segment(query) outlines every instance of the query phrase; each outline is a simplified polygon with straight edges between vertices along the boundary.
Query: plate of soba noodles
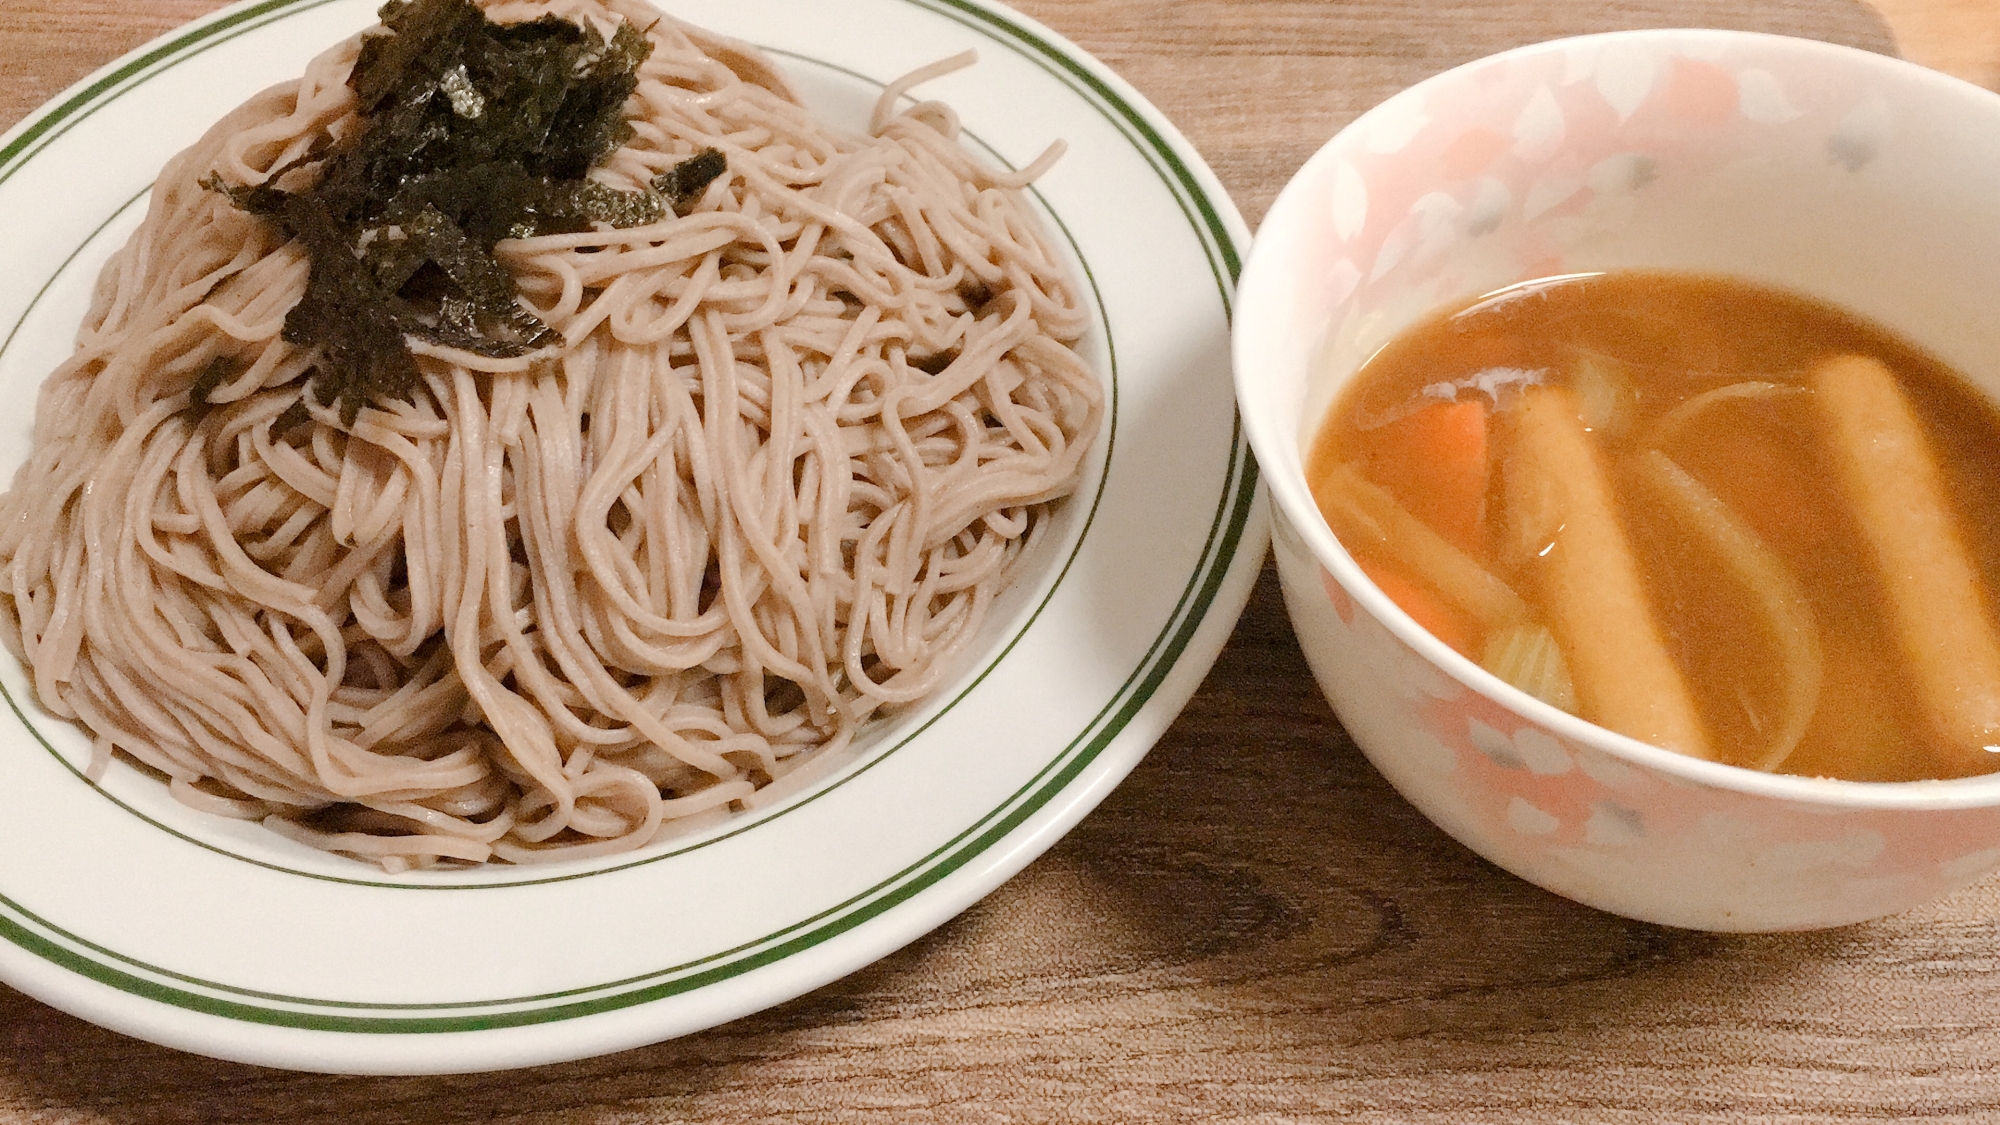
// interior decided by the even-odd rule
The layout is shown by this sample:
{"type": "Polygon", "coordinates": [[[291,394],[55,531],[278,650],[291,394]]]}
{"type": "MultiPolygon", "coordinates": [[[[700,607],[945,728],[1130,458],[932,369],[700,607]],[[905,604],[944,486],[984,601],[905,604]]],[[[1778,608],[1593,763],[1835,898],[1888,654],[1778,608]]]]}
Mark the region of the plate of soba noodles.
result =
{"type": "Polygon", "coordinates": [[[1246,230],[1216,179],[1175,129],[1109,70],[1043,27],[981,0],[261,0],[224,9],[100,71],[0,138],[0,382],[19,405],[0,428],[0,692],[1,823],[0,980],[100,1025],[188,1051],[278,1067],[377,1074],[485,1070],[590,1056],[692,1032],[794,997],[879,958],[958,913],[1037,857],[1125,777],[1194,692],[1242,608],[1267,544],[1255,468],[1237,425],[1227,361],[1231,294],[1246,230]]]}

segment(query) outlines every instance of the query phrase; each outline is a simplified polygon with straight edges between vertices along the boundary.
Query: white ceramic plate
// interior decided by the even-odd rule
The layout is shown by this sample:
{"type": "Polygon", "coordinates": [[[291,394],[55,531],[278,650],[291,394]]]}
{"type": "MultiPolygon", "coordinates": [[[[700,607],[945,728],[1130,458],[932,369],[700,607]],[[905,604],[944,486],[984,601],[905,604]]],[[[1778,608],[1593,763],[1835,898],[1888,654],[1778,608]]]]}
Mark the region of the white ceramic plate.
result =
{"type": "MultiPolygon", "coordinates": [[[[884,80],[972,46],[981,65],[921,89],[955,106],[975,147],[1019,167],[1060,136],[1070,152],[1034,189],[1056,236],[1074,255],[1098,319],[1083,348],[1112,390],[1112,414],[1084,489],[1064,509],[1021,583],[998,605],[976,664],[929,704],[891,719],[808,788],[633,855],[556,866],[390,875],[178,806],[160,785],[120,762],[100,786],[85,781],[86,739],[36,708],[19,663],[0,659],[0,769],[9,807],[0,829],[0,979],[87,1020],[174,1047],[259,1064],[328,1071],[407,1073],[493,1069],[589,1056],[701,1029],[801,994],[904,945],[977,900],[1050,846],[1134,767],[1192,693],[1239,614],[1266,547],[1255,469],[1237,426],[1228,367],[1228,319],[1244,226],[1213,175],[1166,121],[1110,71],[1046,29],[980,0],[670,0],[670,12],[770,49],[824,116],[858,127],[884,80]]],[[[0,140],[0,388],[18,407],[0,422],[0,469],[25,459],[35,387],[69,349],[100,265],[141,219],[147,186],[165,160],[252,92],[299,73],[310,56],[374,21],[372,0],[263,0],[221,11],[96,74],[0,140]]]]}

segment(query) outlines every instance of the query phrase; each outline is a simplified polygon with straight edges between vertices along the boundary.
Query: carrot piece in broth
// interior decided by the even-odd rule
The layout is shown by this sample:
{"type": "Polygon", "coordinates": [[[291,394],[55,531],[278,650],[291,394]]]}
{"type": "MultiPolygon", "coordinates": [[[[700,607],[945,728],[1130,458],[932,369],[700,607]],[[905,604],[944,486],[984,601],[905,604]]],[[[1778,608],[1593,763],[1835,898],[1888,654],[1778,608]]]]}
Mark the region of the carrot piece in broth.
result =
{"type": "Polygon", "coordinates": [[[1482,402],[1472,400],[1432,404],[1371,433],[1365,475],[1381,484],[1408,510],[1460,549],[1475,555],[1483,553],[1484,511],[1488,477],[1487,408],[1482,402]]]}
{"type": "Polygon", "coordinates": [[[1872,357],[1844,355],[1824,362],[1812,375],[1815,399],[1841,487],[1853,508],[1888,607],[1890,626],[1917,692],[1954,768],[1990,770],[2000,759],[1982,749],[2000,742],[2000,649],[1973,562],[1948,501],[1940,468],[1911,406],[1887,366],[1872,357]]]}
{"type": "Polygon", "coordinates": [[[1468,617],[1424,583],[1379,560],[1356,558],[1357,563],[1370,580],[1421,627],[1462,655],[1472,655],[1474,628],[1468,617]]]}
{"type": "Polygon", "coordinates": [[[1567,659],[1582,716],[1602,726],[1661,747],[1704,758],[1714,757],[1688,686],[1668,650],[1634,554],[1620,524],[1610,481],[1572,393],[1553,386],[1526,389],[1515,407],[1501,414],[1502,485],[1508,523],[1529,522],[1541,531],[1510,531],[1510,537],[1547,535],[1547,547],[1531,565],[1551,627],[1567,659]]]}
{"type": "Polygon", "coordinates": [[[1510,587],[1486,570],[1475,557],[1459,549],[1401,507],[1385,489],[1361,476],[1354,466],[1342,464],[1325,473],[1317,496],[1319,507],[1336,535],[1358,552],[1388,557],[1430,586],[1468,615],[1478,632],[1530,618],[1529,608],[1510,587]]]}

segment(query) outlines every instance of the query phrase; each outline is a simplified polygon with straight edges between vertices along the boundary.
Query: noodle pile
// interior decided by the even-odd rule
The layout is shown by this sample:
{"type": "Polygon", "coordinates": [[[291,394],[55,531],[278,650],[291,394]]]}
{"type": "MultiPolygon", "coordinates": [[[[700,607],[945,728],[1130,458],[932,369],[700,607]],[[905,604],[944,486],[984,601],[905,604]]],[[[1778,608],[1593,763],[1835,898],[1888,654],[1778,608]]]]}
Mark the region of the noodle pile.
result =
{"type": "Polygon", "coordinates": [[[531,861],[629,851],[678,818],[722,814],[811,755],[837,751],[875,713],[925,696],[955,667],[1028,536],[1075,485],[1104,408],[1096,379],[1069,347],[1085,329],[1083,306],[1018,190],[1055,155],[1014,176],[983,169],[957,145],[955,118],[934,102],[889,113],[909,79],[884,94],[869,137],[844,136],[814,121],[775,71],[746,48],[664,18],[635,0],[484,4],[502,24],[544,15],[645,28],[654,48],[626,111],[636,135],[592,175],[628,190],[708,147],[729,164],[686,213],[644,226],[502,242],[520,300],[566,342],[520,359],[493,360],[411,340],[424,381],[410,402],[377,399],[349,423],[306,389],[318,357],[281,339],[284,316],[305,290],[309,263],[300,248],[200,180],[250,186],[355,126],[351,40],[229,115],[163,171],[142,228],[104,269],[74,355],[42,388],[31,456],[0,503],[1,633],[29,665],[40,703],[91,732],[99,775],[116,751],[161,774],[182,801],[397,870],[443,861],[531,861]],[[218,356],[243,366],[223,385],[190,392],[218,356]]]}

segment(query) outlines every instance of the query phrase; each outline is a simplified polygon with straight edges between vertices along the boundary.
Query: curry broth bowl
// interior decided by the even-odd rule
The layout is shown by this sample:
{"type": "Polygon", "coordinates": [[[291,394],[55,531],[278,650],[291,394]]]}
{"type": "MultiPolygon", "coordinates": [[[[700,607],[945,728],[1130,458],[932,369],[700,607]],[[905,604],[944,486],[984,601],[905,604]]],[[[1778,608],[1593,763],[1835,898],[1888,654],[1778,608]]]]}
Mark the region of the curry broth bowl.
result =
{"type": "Polygon", "coordinates": [[[1265,217],[1241,281],[1234,339],[1238,401],[1277,511],[1275,549],[1288,607],[1306,657],[1347,730],[1384,776],[1441,828],[1502,867],[1563,896],[1629,917],[1699,929],[1742,931],[1826,928],[1905,910],[1959,888],[2000,866],[2000,776],[1877,784],[1768,774],[1681,756],[1596,727],[1510,687],[1422,630],[1364,576],[1322,518],[1306,483],[1303,459],[1337,394],[1369,355],[1430,312],[1527,279],[1628,268],[1727,275],[1826,301],[1914,342],[1966,376],[1984,396],[2000,397],[2000,321],[1983,308],[2000,289],[2000,97],[1900,61],[1811,41],[1713,30],[1614,33],[1538,44],[1468,64],[1412,87],[1354,121],[1303,166],[1265,217]]]}

